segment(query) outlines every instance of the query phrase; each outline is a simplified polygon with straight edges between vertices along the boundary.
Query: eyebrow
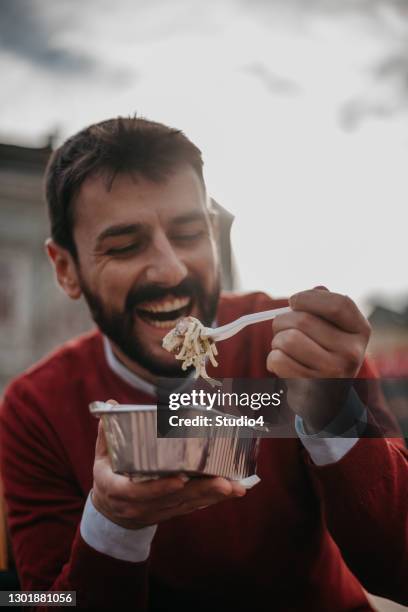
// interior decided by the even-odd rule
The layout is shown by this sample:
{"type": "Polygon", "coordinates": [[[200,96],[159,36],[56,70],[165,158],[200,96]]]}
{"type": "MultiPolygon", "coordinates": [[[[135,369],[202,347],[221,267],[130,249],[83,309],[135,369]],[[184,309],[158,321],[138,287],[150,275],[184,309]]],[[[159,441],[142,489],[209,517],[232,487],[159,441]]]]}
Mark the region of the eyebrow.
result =
{"type": "Polygon", "coordinates": [[[140,233],[144,226],[140,222],[135,224],[120,224],[108,227],[99,234],[96,240],[97,244],[99,244],[105,239],[110,237],[114,237],[133,234],[140,233]]]}
{"type": "Polygon", "coordinates": [[[194,210],[194,211],[177,216],[172,219],[170,223],[178,225],[181,224],[186,224],[190,222],[199,221],[205,221],[206,217],[203,211],[198,210],[194,210]]]}

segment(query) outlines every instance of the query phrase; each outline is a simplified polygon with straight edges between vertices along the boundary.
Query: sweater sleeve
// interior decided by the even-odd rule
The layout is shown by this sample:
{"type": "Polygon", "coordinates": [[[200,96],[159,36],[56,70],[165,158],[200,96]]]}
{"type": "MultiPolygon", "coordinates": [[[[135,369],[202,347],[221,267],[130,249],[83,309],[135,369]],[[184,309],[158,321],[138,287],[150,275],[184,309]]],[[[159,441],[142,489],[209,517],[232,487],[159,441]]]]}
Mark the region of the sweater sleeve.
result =
{"type": "Polygon", "coordinates": [[[24,390],[11,387],[2,404],[0,414],[0,466],[13,551],[22,590],[76,591],[78,608],[101,607],[145,610],[147,606],[148,561],[136,563],[117,559],[97,551],[86,543],[81,535],[80,524],[86,497],[74,476],[68,460],[51,425],[41,410],[24,390]]]}
{"type": "Polygon", "coordinates": [[[370,398],[365,398],[369,413],[367,432],[368,437],[363,437],[338,461],[325,465],[316,465],[306,451],[302,450],[308,470],[321,499],[327,525],[347,564],[368,591],[407,604],[408,598],[408,453],[403,440],[398,435],[398,429],[386,408],[380,392],[375,393],[375,381],[370,381],[370,398]]]}

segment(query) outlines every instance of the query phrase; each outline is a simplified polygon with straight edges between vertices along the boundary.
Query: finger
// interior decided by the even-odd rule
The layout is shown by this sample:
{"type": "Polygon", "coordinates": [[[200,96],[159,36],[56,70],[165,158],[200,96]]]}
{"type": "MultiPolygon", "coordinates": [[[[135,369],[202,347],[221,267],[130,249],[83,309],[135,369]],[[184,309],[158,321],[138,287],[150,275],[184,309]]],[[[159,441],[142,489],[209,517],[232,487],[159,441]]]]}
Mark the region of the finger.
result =
{"type": "MultiPolygon", "coordinates": [[[[108,456],[108,450],[106,436],[103,424],[102,418],[99,419],[97,437],[95,451],[95,459],[97,459],[108,456]]],[[[109,399],[106,403],[114,405],[119,404],[115,400],[109,399]]]]}
{"type": "Polygon", "coordinates": [[[211,494],[213,493],[225,497],[243,497],[246,493],[246,489],[236,481],[231,481],[221,477],[214,477],[212,478],[205,478],[197,479],[196,485],[192,480],[190,490],[187,491],[193,495],[194,495],[197,490],[197,497],[208,492],[211,494]]]}
{"type": "MultiPolygon", "coordinates": [[[[231,495],[227,496],[219,494],[212,494],[214,495],[202,496],[189,499],[175,505],[163,508],[157,512],[157,521],[161,521],[180,516],[217,504],[240,497],[244,495],[231,495]]],[[[244,489],[244,494],[247,492],[244,489]]]]}
{"type": "Polygon", "coordinates": [[[329,352],[298,329],[288,329],[280,332],[273,337],[272,346],[272,350],[276,349],[280,350],[300,364],[313,371],[317,375],[320,371],[320,376],[324,372],[329,370],[334,357],[333,353],[329,352]]]}
{"type": "Polygon", "coordinates": [[[247,494],[247,489],[236,481],[230,481],[230,486],[231,484],[232,491],[231,495],[235,497],[243,497],[247,494]]]}
{"type": "Polygon", "coordinates": [[[304,366],[289,356],[283,351],[280,349],[273,349],[268,355],[266,364],[267,370],[275,374],[280,378],[312,378],[316,377],[316,372],[305,366],[304,366]]]}
{"type": "Polygon", "coordinates": [[[304,311],[321,317],[333,323],[345,331],[356,333],[369,329],[368,323],[353,301],[347,296],[320,289],[313,289],[298,293],[290,297],[289,302],[292,309],[296,311],[304,311]]]}
{"type": "MultiPolygon", "coordinates": [[[[343,375],[354,376],[356,368],[359,368],[363,359],[368,338],[362,343],[362,336],[359,334],[346,332],[341,330],[320,318],[305,312],[299,312],[293,311],[287,314],[281,315],[274,320],[273,325],[274,337],[286,330],[298,330],[304,333],[308,337],[328,352],[327,362],[324,366],[330,366],[331,370],[325,367],[323,371],[326,372],[325,376],[337,377],[336,372],[341,370],[343,375]]],[[[309,360],[300,358],[299,361],[308,366],[310,365],[309,360]]],[[[317,361],[314,365],[315,370],[317,367],[317,361]]]]}
{"type": "Polygon", "coordinates": [[[217,477],[215,478],[201,478],[192,480],[184,486],[184,490],[171,495],[166,502],[170,504],[185,503],[190,501],[214,496],[218,499],[222,499],[230,497],[237,497],[245,495],[246,489],[237,483],[233,483],[223,478],[217,477]]]}
{"type": "Polygon", "coordinates": [[[138,503],[151,502],[155,500],[161,499],[184,488],[185,482],[177,476],[171,477],[160,478],[156,480],[152,480],[139,483],[131,481],[126,477],[118,474],[115,474],[110,470],[100,475],[104,480],[104,489],[109,492],[109,496],[119,501],[127,503],[138,503]]]}
{"type": "MultiPolygon", "coordinates": [[[[130,527],[137,525],[142,526],[163,521],[173,517],[182,515],[226,500],[244,496],[248,491],[237,482],[230,482],[231,487],[226,487],[224,482],[220,487],[220,483],[216,483],[213,487],[213,492],[204,494],[201,490],[196,496],[191,495],[191,491],[186,495],[182,493],[178,495],[171,494],[157,499],[146,501],[140,501],[136,504],[116,497],[110,500],[110,507],[114,514],[119,517],[124,521],[129,521],[130,527]]],[[[200,490],[200,487],[191,487],[191,490],[200,490]]]]}
{"type": "Polygon", "coordinates": [[[180,515],[188,513],[227,501],[236,498],[233,496],[227,496],[227,497],[217,494],[211,495],[202,497],[202,496],[195,498],[189,500],[182,503],[174,509],[178,515],[180,515]]]}
{"type": "MultiPolygon", "coordinates": [[[[98,435],[96,439],[95,454],[95,459],[102,457],[106,457],[108,454],[108,446],[106,440],[106,436],[104,428],[102,419],[99,419],[98,430],[98,435]]],[[[110,399],[105,403],[109,404],[116,405],[119,403],[115,400],[110,399]]]]}
{"type": "Polygon", "coordinates": [[[354,342],[355,334],[351,334],[338,329],[337,327],[321,318],[307,312],[301,311],[291,311],[288,313],[280,315],[275,318],[272,325],[273,329],[274,337],[280,332],[292,329],[301,331],[312,340],[328,351],[333,351],[346,352],[349,345],[354,342]]]}
{"type": "Polygon", "coordinates": [[[129,526],[131,529],[133,523],[137,523],[141,526],[155,523],[154,514],[162,511],[166,506],[162,501],[168,498],[169,494],[178,490],[183,486],[184,482],[177,478],[163,478],[161,494],[157,497],[142,493],[139,491],[132,490],[126,477],[109,472],[103,467],[94,469],[94,477],[93,498],[95,503],[95,495],[97,496],[100,511],[104,508],[108,517],[113,516],[121,520],[130,521],[129,526]]]}
{"type": "MultiPolygon", "coordinates": [[[[157,516],[161,517],[164,513],[167,517],[185,514],[201,507],[210,505],[224,500],[242,496],[246,494],[246,489],[237,483],[231,484],[227,482],[208,482],[206,487],[198,486],[190,486],[189,490],[176,493],[170,489],[166,490],[166,494],[154,499],[144,499],[139,496],[135,499],[123,496],[110,485],[109,490],[109,502],[111,511],[122,519],[127,520],[139,521],[140,523],[157,522],[157,516]],[[156,517],[153,521],[152,517],[156,517]]],[[[216,481],[224,481],[224,479],[214,479],[207,480],[216,481]]],[[[115,485],[120,484],[118,480],[115,485]]]]}

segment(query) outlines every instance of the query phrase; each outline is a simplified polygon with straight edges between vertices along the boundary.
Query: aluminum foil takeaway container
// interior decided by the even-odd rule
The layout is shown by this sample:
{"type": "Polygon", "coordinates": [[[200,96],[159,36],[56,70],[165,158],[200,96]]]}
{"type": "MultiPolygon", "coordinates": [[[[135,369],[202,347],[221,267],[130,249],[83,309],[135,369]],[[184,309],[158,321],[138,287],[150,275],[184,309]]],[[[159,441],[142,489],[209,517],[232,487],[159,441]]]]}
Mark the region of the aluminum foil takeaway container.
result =
{"type": "MultiPolygon", "coordinates": [[[[157,438],[157,407],[153,405],[115,405],[97,401],[90,404],[89,409],[93,415],[102,418],[113,472],[134,477],[150,477],[184,473],[190,476],[199,475],[220,476],[233,480],[239,480],[255,474],[259,440],[257,436],[257,429],[245,427],[245,437],[241,437],[243,427],[237,426],[213,426],[205,430],[206,434],[198,438],[195,430],[194,437],[172,438],[157,438]]],[[[202,408],[190,408],[189,416],[209,414],[202,408]]],[[[212,415],[221,414],[213,409],[212,415]]]]}

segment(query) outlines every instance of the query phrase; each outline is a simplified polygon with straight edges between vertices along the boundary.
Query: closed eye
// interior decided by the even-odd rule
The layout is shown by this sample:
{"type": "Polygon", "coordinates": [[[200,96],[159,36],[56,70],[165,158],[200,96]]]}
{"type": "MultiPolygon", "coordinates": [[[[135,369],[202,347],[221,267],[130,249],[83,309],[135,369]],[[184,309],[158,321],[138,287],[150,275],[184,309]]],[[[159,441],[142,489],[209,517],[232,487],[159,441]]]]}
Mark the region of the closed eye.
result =
{"type": "Polygon", "coordinates": [[[199,231],[188,233],[181,234],[177,234],[172,236],[172,240],[181,241],[181,242],[186,241],[186,242],[191,241],[193,241],[202,237],[208,233],[206,230],[199,230],[199,231]]]}
{"type": "Polygon", "coordinates": [[[117,247],[108,249],[106,252],[107,255],[118,255],[136,252],[141,250],[143,245],[140,243],[132,243],[132,244],[121,247],[117,247]]]}

